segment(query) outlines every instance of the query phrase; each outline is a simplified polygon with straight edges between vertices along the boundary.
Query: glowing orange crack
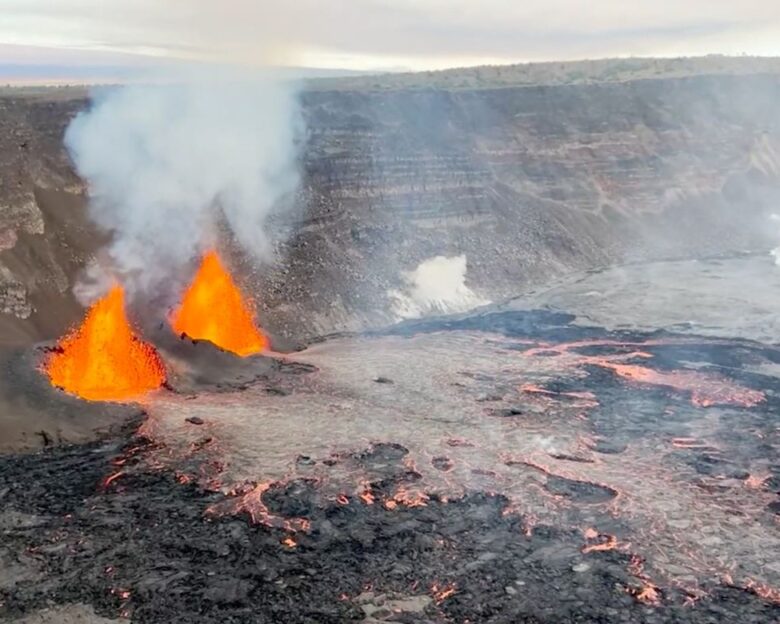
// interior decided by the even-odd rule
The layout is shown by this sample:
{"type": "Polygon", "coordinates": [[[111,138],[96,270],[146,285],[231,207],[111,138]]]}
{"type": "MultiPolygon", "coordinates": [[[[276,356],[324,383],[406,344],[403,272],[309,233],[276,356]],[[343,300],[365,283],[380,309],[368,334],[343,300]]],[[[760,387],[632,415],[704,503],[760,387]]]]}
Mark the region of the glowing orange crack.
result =
{"type": "Polygon", "coordinates": [[[228,514],[236,515],[243,512],[247,513],[252,524],[260,524],[270,527],[283,529],[291,533],[300,532],[308,532],[311,527],[310,520],[303,518],[284,518],[271,513],[263,499],[264,494],[271,489],[272,483],[266,482],[245,489],[240,489],[232,494],[232,498],[216,503],[205,510],[207,515],[216,516],[228,514]]]}
{"type": "Polygon", "coordinates": [[[434,583],[431,587],[431,593],[436,604],[439,604],[456,593],[457,591],[457,587],[455,583],[441,586],[437,583],[434,583]]]}

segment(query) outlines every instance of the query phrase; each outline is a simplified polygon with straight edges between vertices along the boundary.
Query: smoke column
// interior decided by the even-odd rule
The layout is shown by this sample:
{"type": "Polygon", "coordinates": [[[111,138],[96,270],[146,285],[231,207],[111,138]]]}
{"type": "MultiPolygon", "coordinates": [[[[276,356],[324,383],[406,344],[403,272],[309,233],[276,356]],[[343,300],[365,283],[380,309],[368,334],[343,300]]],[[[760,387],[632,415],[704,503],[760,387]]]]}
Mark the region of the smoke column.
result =
{"type": "Polygon", "coordinates": [[[114,234],[110,248],[111,272],[133,291],[152,289],[178,275],[180,268],[211,243],[215,224],[223,216],[240,244],[257,259],[269,259],[271,251],[265,222],[275,203],[294,190],[298,182],[296,145],[302,125],[295,88],[292,84],[266,75],[261,77],[232,74],[227,77],[191,73],[163,83],[131,85],[101,91],[93,97],[93,107],[77,116],[66,131],[65,142],[79,172],[90,184],[90,214],[99,226],[114,234]]]}

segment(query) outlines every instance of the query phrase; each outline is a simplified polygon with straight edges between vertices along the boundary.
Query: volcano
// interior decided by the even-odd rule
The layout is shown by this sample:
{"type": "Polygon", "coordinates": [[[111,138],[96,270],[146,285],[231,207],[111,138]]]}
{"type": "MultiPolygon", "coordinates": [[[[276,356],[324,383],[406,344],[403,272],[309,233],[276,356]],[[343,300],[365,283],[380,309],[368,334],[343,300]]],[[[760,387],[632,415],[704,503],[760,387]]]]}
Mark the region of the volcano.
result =
{"type": "MultiPolygon", "coordinates": [[[[266,222],[276,261],[244,272],[231,259],[253,257],[219,212],[230,207],[231,194],[205,198],[219,210],[207,227],[216,249],[191,251],[203,237],[182,238],[200,221],[188,213],[164,222],[183,246],[176,267],[149,261],[137,264],[138,277],[161,282],[137,300],[145,345],[119,291],[85,314],[69,289],[109,241],[88,220],[91,181],[68,169],[73,161],[54,149],[70,120],[89,105],[63,92],[0,95],[8,132],[0,133],[0,204],[14,207],[0,224],[0,271],[1,337],[11,345],[0,364],[0,449],[11,432],[19,444],[0,457],[0,622],[164,624],[286,623],[553,624],[580,622],[656,624],[776,623],[780,621],[780,320],[780,273],[768,251],[777,245],[777,228],[759,227],[780,202],[780,108],[765,105],[780,98],[780,74],[746,60],[750,76],[658,76],[656,61],[644,61],[644,75],[604,62],[595,76],[586,65],[481,69],[449,74],[383,77],[315,81],[300,93],[306,132],[300,143],[301,184],[266,222]],[[142,406],[77,398],[120,395],[115,384],[140,362],[166,376],[162,388],[142,395],[142,406]],[[444,317],[398,319],[395,293],[444,317]],[[440,256],[453,262],[464,271],[421,272],[440,256]],[[52,350],[48,341],[72,323],[76,328],[52,350]],[[568,83],[538,83],[551,68],[568,83]]],[[[218,122],[180,160],[201,159],[224,172],[240,152],[218,122]]],[[[157,173],[137,179],[166,191],[180,186],[180,179],[157,173]]],[[[178,135],[165,131],[132,146],[151,149],[178,135]]],[[[143,233],[144,244],[165,244],[153,218],[143,233]]],[[[122,145],[100,139],[97,144],[122,157],[122,145]]]]}

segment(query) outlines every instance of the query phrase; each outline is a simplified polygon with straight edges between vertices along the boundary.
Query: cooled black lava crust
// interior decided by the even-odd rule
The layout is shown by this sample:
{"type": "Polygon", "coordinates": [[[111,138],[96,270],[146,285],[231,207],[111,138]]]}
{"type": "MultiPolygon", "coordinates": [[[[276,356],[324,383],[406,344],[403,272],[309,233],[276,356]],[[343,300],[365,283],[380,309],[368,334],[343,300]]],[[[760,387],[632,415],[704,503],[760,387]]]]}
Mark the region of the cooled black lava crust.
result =
{"type": "Polygon", "coordinates": [[[632,584],[626,555],[614,551],[591,554],[587,574],[573,570],[569,554],[582,546],[579,533],[538,526],[529,538],[523,534],[521,517],[501,515],[506,503],[501,497],[478,495],[445,504],[432,500],[427,507],[391,510],[356,503],[324,509],[309,504],[306,483],[269,494],[272,508],[309,516],[314,528],[310,534],[294,534],[295,548],[282,545],[286,532],[250,524],[242,517],[206,520],[203,510],[218,497],[178,483],[165,472],[132,476],[105,489],[97,487],[122,447],[117,440],[0,460],[0,493],[5,511],[17,511],[25,519],[13,528],[5,518],[1,550],[5,557],[32,561],[44,573],[41,580],[21,582],[0,592],[0,616],[8,621],[48,604],[89,603],[107,618],[125,612],[137,623],[217,623],[342,622],[363,620],[365,614],[352,599],[370,587],[375,593],[407,595],[428,594],[433,586],[456,588],[455,593],[438,604],[432,600],[423,613],[395,615],[394,622],[713,622],[717,621],[774,622],[780,618],[780,608],[737,588],[720,588],[691,607],[669,594],[666,606],[648,607],[637,603],[624,589],[632,584]]]}

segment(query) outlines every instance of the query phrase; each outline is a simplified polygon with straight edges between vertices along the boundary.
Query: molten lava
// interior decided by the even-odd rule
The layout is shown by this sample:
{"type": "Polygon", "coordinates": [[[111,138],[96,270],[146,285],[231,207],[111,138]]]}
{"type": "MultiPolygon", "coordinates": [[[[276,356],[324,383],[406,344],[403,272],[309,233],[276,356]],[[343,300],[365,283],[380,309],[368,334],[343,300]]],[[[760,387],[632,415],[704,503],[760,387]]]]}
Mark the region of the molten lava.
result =
{"type": "Polygon", "coordinates": [[[137,337],[129,324],[124,308],[124,294],[121,287],[115,286],[106,296],[95,303],[88,312],[81,326],[61,340],[56,350],[46,362],[45,369],[52,383],[66,391],[89,400],[122,400],[134,397],[159,387],[165,380],[164,367],[154,348],[137,337]]]}
{"type": "Polygon", "coordinates": [[[171,320],[174,331],[194,339],[206,339],[221,348],[241,356],[245,356],[263,351],[269,347],[269,339],[256,327],[253,315],[236,284],[222,263],[216,251],[212,250],[204,255],[202,262],[180,305],[171,320]]]}

